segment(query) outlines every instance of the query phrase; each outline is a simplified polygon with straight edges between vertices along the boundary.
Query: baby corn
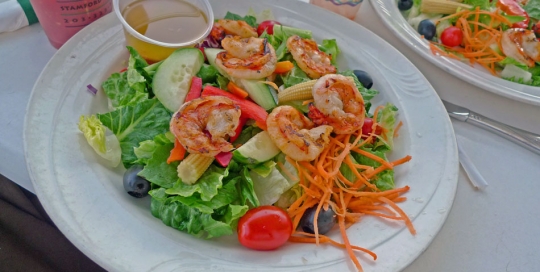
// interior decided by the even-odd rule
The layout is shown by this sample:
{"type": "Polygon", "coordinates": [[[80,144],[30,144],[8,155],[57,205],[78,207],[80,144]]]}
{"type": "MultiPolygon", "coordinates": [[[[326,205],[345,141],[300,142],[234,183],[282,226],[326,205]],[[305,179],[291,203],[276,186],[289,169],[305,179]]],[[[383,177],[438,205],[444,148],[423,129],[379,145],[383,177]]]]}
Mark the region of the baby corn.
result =
{"type": "MultiPolygon", "coordinates": [[[[281,103],[298,100],[307,100],[313,98],[312,91],[313,91],[313,87],[317,81],[316,79],[297,84],[287,88],[282,91],[278,93],[278,99],[279,103],[281,103]]],[[[353,77],[347,76],[348,79],[354,82],[353,77]]]]}
{"type": "Polygon", "coordinates": [[[278,93],[278,99],[279,103],[281,103],[298,100],[306,100],[312,98],[312,89],[315,84],[318,80],[311,80],[301,83],[297,84],[285,89],[278,93]]]}
{"type": "Polygon", "coordinates": [[[213,157],[209,157],[198,154],[191,153],[178,165],[177,169],[178,175],[182,182],[189,185],[194,184],[202,175],[208,168],[212,163],[214,159],[213,157]]]}
{"type": "Polygon", "coordinates": [[[441,0],[423,0],[420,7],[420,11],[423,13],[430,13],[447,14],[451,14],[455,13],[459,9],[472,9],[473,6],[465,4],[460,3],[455,1],[441,0]]]}

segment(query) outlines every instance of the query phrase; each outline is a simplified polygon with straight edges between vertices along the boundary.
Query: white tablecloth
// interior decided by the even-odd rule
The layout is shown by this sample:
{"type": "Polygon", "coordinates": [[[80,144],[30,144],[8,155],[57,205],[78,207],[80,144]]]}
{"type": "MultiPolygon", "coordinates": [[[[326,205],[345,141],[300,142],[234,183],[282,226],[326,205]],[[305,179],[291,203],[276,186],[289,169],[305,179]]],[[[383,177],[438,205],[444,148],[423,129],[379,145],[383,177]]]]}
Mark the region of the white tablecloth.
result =
{"type": "MultiPolygon", "coordinates": [[[[536,194],[540,189],[540,156],[493,134],[467,124],[453,121],[455,132],[466,140],[463,145],[489,185],[484,191],[474,190],[464,173],[461,169],[455,202],[446,222],[427,250],[404,271],[540,271],[540,238],[540,199],[536,194]]],[[[36,24],[10,33],[0,34],[0,173],[33,193],[33,188],[27,172],[23,150],[23,124],[26,106],[34,83],[42,69],[56,51],[49,43],[40,25],[36,24]]],[[[386,40],[408,57],[425,75],[442,98],[468,108],[499,121],[540,134],[540,108],[498,96],[475,87],[448,74],[417,55],[388,30],[375,13],[369,1],[364,1],[355,20],[386,40]]]]}

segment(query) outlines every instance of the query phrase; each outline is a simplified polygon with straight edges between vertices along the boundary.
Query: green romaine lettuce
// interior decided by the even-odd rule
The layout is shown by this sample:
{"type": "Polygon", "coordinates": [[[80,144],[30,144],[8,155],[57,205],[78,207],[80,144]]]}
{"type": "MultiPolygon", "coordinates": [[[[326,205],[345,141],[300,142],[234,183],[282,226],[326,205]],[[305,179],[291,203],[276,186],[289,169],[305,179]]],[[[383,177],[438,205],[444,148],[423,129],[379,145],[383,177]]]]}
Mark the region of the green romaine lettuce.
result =
{"type": "Polygon", "coordinates": [[[255,28],[257,28],[258,24],[257,25],[257,20],[254,16],[250,15],[247,15],[243,17],[237,14],[231,13],[232,12],[227,12],[227,13],[224,18],[224,19],[233,20],[239,20],[244,21],[251,26],[255,28]]]}
{"type": "Polygon", "coordinates": [[[388,103],[378,112],[378,118],[377,122],[383,129],[382,137],[376,143],[374,149],[388,151],[392,150],[393,146],[393,136],[396,124],[397,118],[397,111],[398,111],[397,107],[390,103],[388,103]]]}
{"type": "Polygon", "coordinates": [[[239,202],[243,205],[247,205],[250,204],[251,207],[257,207],[261,204],[260,203],[256,194],[254,190],[254,183],[249,173],[250,173],[247,167],[243,166],[243,170],[241,173],[241,178],[238,187],[240,193],[240,197],[241,201],[239,202]]]}
{"type": "Polygon", "coordinates": [[[540,20],[540,0],[529,0],[525,6],[524,7],[525,11],[526,11],[530,18],[533,18],[537,20],[540,20]]]}
{"type": "Polygon", "coordinates": [[[331,56],[331,61],[332,65],[336,65],[337,59],[340,52],[341,52],[339,48],[335,39],[325,39],[319,47],[320,50],[331,56]]]}
{"type": "Polygon", "coordinates": [[[140,142],[153,139],[157,135],[162,134],[169,131],[169,126],[171,114],[157,99],[153,98],[144,101],[137,104],[123,107],[111,112],[103,114],[97,114],[98,119],[115,134],[120,144],[122,151],[122,162],[127,169],[138,159],[134,152],[134,147],[138,146],[140,142]]]}
{"type": "Polygon", "coordinates": [[[234,178],[225,180],[222,187],[218,189],[216,194],[210,200],[203,200],[199,194],[195,193],[189,196],[177,196],[168,194],[169,189],[161,188],[152,190],[148,193],[152,196],[151,207],[151,211],[154,216],[162,220],[167,225],[198,237],[204,237],[209,238],[232,234],[236,228],[237,220],[248,211],[248,206],[244,205],[236,205],[241,199],[237,187],[238,181],[239,183],[242,177],[237,176],[234,178]]]}
{"type": "MultiPolygon", "coordinates": [[[[296,181],[289,181],[286,177],[286,175],[282,175],[278,169],[275,166],[267,177],[263,177],[253,171],[250,171],[249,174],[253,182],[253,188],[259,200],[261,205],[271,205],[278,201],[281,195],[288,190],[298,182],[296,181]]],[[[295,170],[287,169],[294,175],[296,174],[295,170]]]]}
{"type": "MultiPolygon", "coordinates": [[[[394,180],[394,170],[387,169],[376,175],[373,182],[381,191],[384,191],[392,189],[395,187],[394,180]]],[[[352,154],[355,160],[360,164],[374,167],[375,168],[381,165],[380,163],[376,161],[362,155],[353,152],[352,154]]],[[[386,154],[385,156],[386,151],[376,151],[371,148],[361,147],[362,150],[366,151],[375,155],[387,161],[386,154]]]]}
{"type": "Polygon", "coordinates": [[[120,144],[118,140],[115,135],[106,136],[106,129],[101,122],[95,115],[88,116],[90,117],[81,116],[78,125],[79,130],[81,131],[89,144],[94,150],[98,154],[105,159],[110,162],[112,167],[117,167],[121,160],[121,151],[120,144]]]}
{"type": "Polygon", "coordinates": [[[139,146],[134,148],[134,152],[137,158],[136,164],[147,164],[149,159],[151,159],[153,154],[158,147],[167,144],[174,143],[175,139],[173,134],[170,132],[166,132],[165,134],[161,134],[156,136],[153,140],[149,140],[143,141],[139,144],[139,146]]]}
{"type": "Polygon", "coordinates": [[[144,89],[138,88],[130,88],[127,77],[127,73],[113,73],[107,80],[102,83],[102,87],[105,93],[110,100],[112,105],[114,109],[120,108],[125,106],[134,105],[139,103],[148,99],[148,93],[144,89]]]}
{"type": "Polygon", "coordinates": [[[195,184],[188,185],[184,183],[180,180],[177,181],[173,188],[167,189],[166,193],[170,195],[179,195],[185,197],[191,196],[197,192],[202,200],[207,201],[211,200],[218,193],[218,189],[222,187],[224,177],[228,176],[229,173],[228,168],[223,168],[213,165],[211,165],[199,179],[195,184]]]}

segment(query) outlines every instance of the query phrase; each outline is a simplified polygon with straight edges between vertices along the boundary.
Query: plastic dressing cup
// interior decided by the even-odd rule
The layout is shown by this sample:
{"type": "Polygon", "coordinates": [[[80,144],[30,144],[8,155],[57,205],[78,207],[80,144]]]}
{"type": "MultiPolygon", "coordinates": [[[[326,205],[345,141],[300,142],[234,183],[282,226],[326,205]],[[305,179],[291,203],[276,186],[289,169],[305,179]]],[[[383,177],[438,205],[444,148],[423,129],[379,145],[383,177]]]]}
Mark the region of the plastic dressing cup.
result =
{"type": "Polygon", "coordinates": [[[112,0],[81,0],[77,1],[55,0],[30,0],[31,4],[47,37],[52,45],[57,49],[63,45],[66,41],[83,28],[98,19],[112,11],[112,0]]]}
{"type": "Polygon", "coordinates": [[[333,12],[341,15],[349,19],[354,20],[359,10],[361,4],[364,0],[310,0],[310,3],[314,5],[319,6],[333,12]]]}
{"type": "Polygon", "coordinates": [[[126,45],[135,48],[141,56],[150,62],[157,62],[166,58],[174,51],[179,48],[188,47],[192,47],[204,39],[210,32],[212,28],[214,19],[213,12],[211,6],[207,0],[113,0],[114,11],[122,24],[126,40],[126,45]]]}

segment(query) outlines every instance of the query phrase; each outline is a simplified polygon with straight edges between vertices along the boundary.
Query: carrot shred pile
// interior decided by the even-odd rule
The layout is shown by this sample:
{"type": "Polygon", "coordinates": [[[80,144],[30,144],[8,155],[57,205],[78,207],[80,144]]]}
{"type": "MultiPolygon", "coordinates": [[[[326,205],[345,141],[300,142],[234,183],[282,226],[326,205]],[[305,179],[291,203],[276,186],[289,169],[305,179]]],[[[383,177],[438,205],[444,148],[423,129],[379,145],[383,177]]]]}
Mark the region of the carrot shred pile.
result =
{"type": "Polygon", "coordinates": [[[462,46],[456,47],[448,47],[441,43],[431,42],[430,47],[433,54],[445,56],[450,58],[461,59],[456,53],[470,60],[471,65],[476,63],[482,66],[495,75],[496,73],[496,63],[501,61],[506,57],[490,46],[496,43],[500,49],[500,44],[502,33],[501,24],[511,25],[510,21],[500,14],[499,10],[491,11],[480,10],[478,6],[475,10],[464,10],[437,20],[438,22],[458,17],[457,18],[455,26],[461,29],[463,34],[462,46]],[[489,24],[482,23],[479,19],[489,17],[489,24]],[[442,50],[443,47],[446,51],[442,50]]]}
{"type": "MultiPolygon", "coordinates": [[[[305,211],[312,207],[316,207],[314,222],[315,235],[299,231],[295,231],[288,241],[292,242],[321,244],[326,243],[345,249],[358,270],[362,272],[362,267],[354,251],[360,251],[368,254],[376,261],[377,255],[368,249],[352,245],[347,236],[346,229],[360,219],[362,215],[370,215],[387,219],[404,221],[411,234],[416,234],[411,220],[396,203],[407,200],[401,195],[409,190],[408,186],[385,191],[380,191],[372,182],[376,174],[409,161],[412,156],[406,156],[393,162],[389,162],[369,152],[365,151],[360,147],[373,141],[375,137],[382,137],[373,133],[369,135],[362,135],[362,130],[350,134],[338,135],[330,138],[330,143],[316,159],[310,162],[300,161],[295,161],[288,157],[285,159],[294,166],[298,172],[299,186],[303,189],[301,195],[287,210],[293,222],[293,229],[296,230],[305,211]],[[318,232],[317,218],[321,209],[327,210],[330,206],[336,214],[343,243],[337,242],[318,232]],[[350,158],[353,151],[381,163],[377,168],[356,163],[350,158]],[[355,180],[349,180],[338,171],[344,162],[353,172],[356,178],[355,180]]],[[[374,120],[377,120],[376,116],[381,107],[375,109],[374,120]]],[[[374,122],[372,131],[374,131],[378,124],[374,122]]]]}

